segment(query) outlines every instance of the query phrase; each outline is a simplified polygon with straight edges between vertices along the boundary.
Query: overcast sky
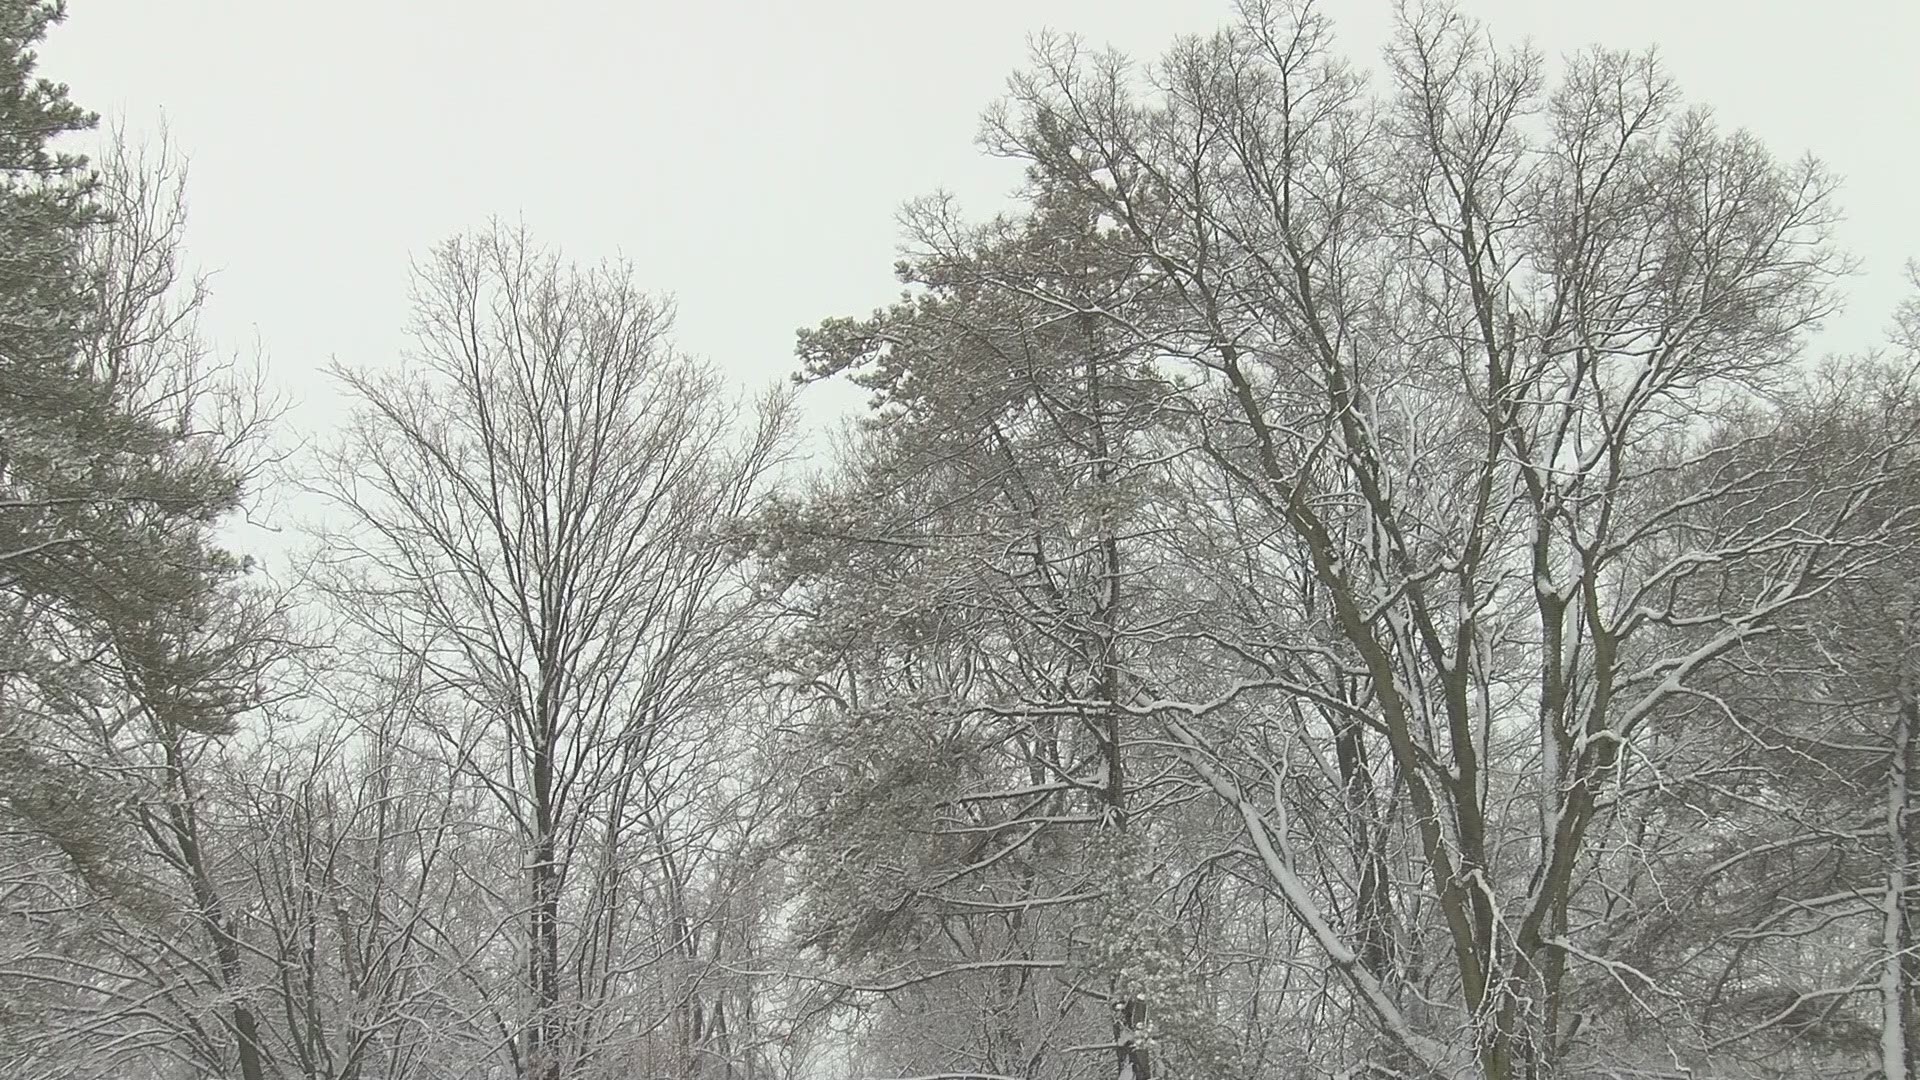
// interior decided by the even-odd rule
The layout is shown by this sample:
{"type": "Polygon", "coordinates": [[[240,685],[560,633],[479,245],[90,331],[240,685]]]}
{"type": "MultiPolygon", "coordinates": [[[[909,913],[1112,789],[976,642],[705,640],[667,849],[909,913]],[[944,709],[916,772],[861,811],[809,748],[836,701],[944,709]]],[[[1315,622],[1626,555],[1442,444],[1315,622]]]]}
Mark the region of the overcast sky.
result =
{"type": "MultiPolygon", "coordinates": [[[[225,346],[263,345],[275,379],[307,403],[293,417],[302,427],[322,426],[337,407],[313,370],[334,356],[353,364],[389,363],[403,345],[408,258],[450,234],[501,214],[576,257],[628,256],[644,286],[678,296],[680,343],[747,383],[786,375],[794,329],[834,314],[862,314],[892,298],[896,207],[941,187],[982,213],[996,209],[1019,177],[1011,164],[983,158],[972,145],[978,116],[1023,57],[1029,33],[1051,27],[1149,57],[1180,33],[1209,30],[1232,17],[1231,3],[1208,0],[972,0],[941,4],[859,0],[587,0],[543,5],[523,0],[74,0],[42,52],[42,73],[70,84],[77,102],[142,131],[164,118],[191,158],[191,257],[218,274],[207,329],[225,346]]],[[[1862,345],[1887,321],[1903,260],[1920,254],[1920,75],[1911,52],[1920,40],[1920,1],[1880,0],[1465,0],[1504,42],[1530,38],[1551,56],[1588,44],[1659,49],[1691,101],[1713,104],[1726,124],[1752,128],[1780,154],[1815,153],[1846,178],[1844,243],[1863,259],[1863,276],[1833,340],[1862,345]]],[[[1373,61],[1387,33],[1390,0],[1325,2],[1350,56],[1373,61]]]]}

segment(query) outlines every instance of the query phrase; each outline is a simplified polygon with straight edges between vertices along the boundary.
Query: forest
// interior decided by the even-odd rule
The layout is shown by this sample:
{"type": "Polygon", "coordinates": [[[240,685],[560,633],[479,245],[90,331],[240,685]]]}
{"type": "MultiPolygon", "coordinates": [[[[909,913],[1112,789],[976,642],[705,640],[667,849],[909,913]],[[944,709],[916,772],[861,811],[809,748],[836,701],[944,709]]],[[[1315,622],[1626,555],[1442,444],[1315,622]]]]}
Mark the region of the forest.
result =
{"type": "Polygon", "coordinates": [[[820,312],[772,389],[740,393],[675,335],[664,288],[619,263],[575,262],[518,226],[485,222],[415,257],[407,353],[390,365],[334,367],[351,418],[289,451],[274,388],[199,332],[209,286],[185,259],[188,199],[178,147],[117,133],[84,158],[73,146],[100,121],[34,54],[63,16],[59,3],[0,0],[0,1075],[21,1080],[1693,1080],[1920,1077],[1920,779],[1920,267],[1876,347],[1836,352],[1821,331],[1848,295],[1836,178],[1815,159],[1785,157],[1683,96],[1651,51],[1540,56],[1439,2],[1401,4],[1381,78],[1367,74],[1307,0],[1245,0],[1222,28],[1136,60],[1046,35],[983,116],[979,148],[1025,170],[1016,208],[980,218],[935,195],[902,210],[898,294],[867,314],[820,312]],[[292,573],[263,574],[231,523],[268,496],[321,506],[292,573]],[[809,385],[852,384],[866,404],[828,449],[807,450],[795,416],[809,385]]]}

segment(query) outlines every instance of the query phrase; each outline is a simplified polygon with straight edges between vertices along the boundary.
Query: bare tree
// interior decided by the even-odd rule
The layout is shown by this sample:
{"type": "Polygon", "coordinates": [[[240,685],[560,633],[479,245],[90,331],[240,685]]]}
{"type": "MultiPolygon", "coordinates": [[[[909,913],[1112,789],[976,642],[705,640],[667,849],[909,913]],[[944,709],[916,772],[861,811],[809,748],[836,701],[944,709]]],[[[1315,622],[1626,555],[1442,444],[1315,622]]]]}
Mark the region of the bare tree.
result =
{"type": "Polygon", "coordinates": [[[745,510],[782,450],[784,412],[777,398],[763,403],[740,442],[732,407],[712,374],[668,345],[669,311],[634,288],[620,267],[568,268],[516,231],[497,230],[444,243],[415,275],[416,347],[396,374],[338,373],[361,407],[317,484],[351,525],[325,537],[335,571],[327,588],[380,647],[416,666],[445,723],[434,730],[449,768],[490,796],[520,865],[513,949],[522,968],[519,995],[502,1016],[518,1075],[543,1080],[590,1073],[616,1032],[601,1014],[631,987],[638,971],[634,892],[646,888],[645,830],[676,805],[671,789],[693,782],[702,724],[743,699],[756,611],[733,577],[728,547],[715,541],[715,526],[745,510]]]}
{"type": "MultiPolygon", "coordinates": [[[[1788,379],[1807,333],[1833,305],[1831,284],[1845,264],[1829,245],[1832,181],[1814,163],[1778,164],[1746,134],[1726,134],[1680,102],[1652,59],[1591,51],[1568,59],[1554,90],[1537,55],[1493,49],[1480,29],[1446,6],[1403,7],[1382,98],[1330,54],[1327,24],[1309,7],[1253,3],[1236,29],[1178,45],[1142,85],[1123,60],[1048,41],[988,131],[995,148],[1029,162],[1037,201],[1084,198],[1100,210],[1114,251],[1138,260],[1137,302],[1098,313],[1158,349],[1180,381],[1192,448],[1297,584],[1272,621],[1236,631],[1217,678],[1193,684],[1176,667],[1133,671],[1134,710],[1160,719],[1179,752],[1233,814],[1270,887],[1315,939],[1350,1008],[1378,1026],[1389,1070],[1504,1079],[1557,1074],[1584,1054],[1618,1055],[1569,1003],[1572,971],[1644,998],[1668,993],[1600,948],[1604,892],[1584,868],[1623,783],[1661,765],[1642,753],[1663,715],[1712,699],[1703,679],[1749,644],[1807,617],[1811,602],[1860,563],[1886,557],[1889,533],[1866,507],[1893,479],[1884,448],[1813,463],[1758,396],[1788,379]],[[1432,912],[1415,955],[1394,962],[1378,937],[1380,863],[1366,859],[1358,884],[1319,869],[1288,806],[1302,796],[1297,761],[1349,757],[1357,724],[1401,813],[1415,876],[1394,906],[1432,912]],[[1258,714],[1276,691],[1303,726],[1279,743],[1258,714]]],[[[1340,787],[1358,791],[1371,771],[1347,765],[1340,787]]],[[[1062,317],[1087,310],[1078,297],[1053,296],[1062,317]]],[[[1677,1033],[1672,1053],[1705,1049],[1677,1033]]]]}

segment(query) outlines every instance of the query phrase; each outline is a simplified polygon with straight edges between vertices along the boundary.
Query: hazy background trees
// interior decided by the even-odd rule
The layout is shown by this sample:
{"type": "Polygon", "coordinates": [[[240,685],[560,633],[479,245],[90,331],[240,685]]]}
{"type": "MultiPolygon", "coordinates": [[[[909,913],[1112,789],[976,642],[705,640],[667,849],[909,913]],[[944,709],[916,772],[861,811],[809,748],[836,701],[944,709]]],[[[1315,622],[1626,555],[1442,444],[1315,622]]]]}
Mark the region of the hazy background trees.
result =
{"type": "Polygon", "coordinates": [[[849,380],[872,397],[829,456],[798,458],[789,393],[741,394],[673,342],[671,306],[619,264],[580,265],[503,224],[454,237],[417,260],[406,354],[337,364],[352,416],[282,461],[271,393],[197,332],[207,285],[184,265],[185,167],[170,142],[117,138],[88,166],[51,141],[94,122],[29,63],[55,7],[0,2],[0,589],[0,1063],[19,1076],[314,1078],[915,1077],[1912,1077],[1916,1066],[1914,528],[1920,309],[1910,300],[1872,355],[1827,356],[1816,332],[1843,299],[1834,179],[1689,106],[1652,56],[1508,49],[1449,7],[1405,5],[1381,80],[1365,80],[1310,5],[1244,3],[1234,24],[1143,65],[1049,36],[987,117],[982,143],[1027,170],[1014,209],[983,222],[934,197],[908,207],[897,304],[799,333],[801,381],[849,380]],[[295,574],[258,574],[226,528],[249,501],[285,492],[316,508],[295,574]]]}

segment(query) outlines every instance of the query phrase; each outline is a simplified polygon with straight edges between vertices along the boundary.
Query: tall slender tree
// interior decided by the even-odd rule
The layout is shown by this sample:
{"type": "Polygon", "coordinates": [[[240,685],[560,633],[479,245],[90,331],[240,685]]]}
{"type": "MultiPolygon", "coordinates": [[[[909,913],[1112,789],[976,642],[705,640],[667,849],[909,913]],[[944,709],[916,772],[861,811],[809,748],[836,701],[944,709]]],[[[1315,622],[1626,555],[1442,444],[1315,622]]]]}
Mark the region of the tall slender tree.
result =
{"type": "MultiPolygon", "coordinates": [[[[492,801],[520,891],[499,895],[500,915],[518,927],[503,939],[521,970],[518,987],[493,1001],[512,1040],[505,1048],[518,1074],[536,1080],[619,1072],[620,1039],[673,1022],[669,1016],[615,1018],[614,1010],[653,1000],[635,976],[680,948],[688,924],[650,901],[686,899],[678,852],[655,848],[712,761],[704,727],[744,701],[756,614],[714,529],[749,508],[784,444],[779,400],[756,413],[742,441],[713,375],[669,345],[667,308],[638,291],[619,267],[569,268],[518,232],[498,229],[444,243],[416,276],[416,349],[394,375],[339,373],[361,408],[318,483],[347,525],[327,540],[335,570],[327,588],[377,648],[419,672],[445,726],[434,728],[446,766],[492,801]]],[[[698,1063],[684,1060],[669,1070],[692,1076],[698,1063]]]]}

